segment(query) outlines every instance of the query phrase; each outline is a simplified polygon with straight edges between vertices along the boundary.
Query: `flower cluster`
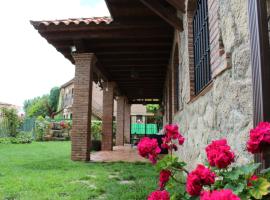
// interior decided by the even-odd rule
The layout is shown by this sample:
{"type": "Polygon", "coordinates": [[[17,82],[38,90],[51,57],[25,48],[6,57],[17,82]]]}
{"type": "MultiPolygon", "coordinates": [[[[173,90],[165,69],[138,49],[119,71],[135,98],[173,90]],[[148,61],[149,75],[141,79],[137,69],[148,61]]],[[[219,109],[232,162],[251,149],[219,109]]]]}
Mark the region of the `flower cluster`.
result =
{"type": "Polygon", "coordinates": [[[218,140],[212,141],[212,143],[206,147],[206,150],[208,161],[210,164],[210,165],[221,169],[224,168],[225,168],[231,164],[234,160],[235,156],[233,152],[231,152],[230,147],[227,143],[227,140],[225,139],[220,139],[222,140],[218,140]]]}
{"type": "MultiPolygon", "coordinates": [[[[183,199],[187,199],[194,198],[202,200],[241,200],[237,195],[244,199],[265,199],[265,196],[269,194],[270,182],[269,177],[270,173],[269,169],[265,170],[264,174],[256,176],[250,174],[254,174],[259,165],[255,163],[250,163],[243,166],[233,166],[228,169],[229,165],[235,161],[235,155],[228,144],[226,139],[214,140],[205,149],[207,156],[209,167],[199,164],[194,171],[189,172],[184,168],[186,163],[180,160],[172,154],[172,150],[177,150],[177,145],[174,140],[178,140],[178,144],[183,145],[185,138],[179,133],[177,125],[167,125],[165,128],[166,134],[163,140],[162,147],[170,150],[171,151],[169,155],[163,157],[156,165],[156,167],[160,173],[159,176],[159,188],[148,196],[148,200],[170,200],[170,195],[168,191],[166,191],[166,185],[171,177],[171,182],[180,183],[181,185],[180,192],[176,194],[172,194],[172,198],[183,199]],[[241,192],[236,189],[239,189],[233,186],[239,182],[242,188],[241,192]],[[231,184],[230,189],[223,189],[231,184]],[[187,176],[185,183],[182,181],[186,178],[185,174],[186,172],[187,176]],[[237,194],[232,193],[237,191],[237,194]],[[233,176],[230,175],[232,172],[233,176]]],[[[249,152],[254,153],[262,152],[265,144],[270,144],[270,123],[266,122],[262,122],[255,128],[250,131],[250,137],[247,143],[247,148],[249,152]]],[[[139,154],[142,156],[151,160],[154,165],[156,163],[158,154],[161,152],[156,139],[142,138],[138,146],[139,154]]]]}
{"type": "Polygon", "coordinates": [[[157,157],[161,150],[158,145],[158,143],[156,139],[151,139],[147,137],[145,137],[141,139],[138,145],[138,149],[139,153],[142,157],[147,158],[154,164],[156,163],[157,157]]]}
{"type": "Polygon", "coordinates": [[[62,129],[69,128],[69,124],[64,122],[65,121],[62,121],[58,124],[60,125],[62,129]]]}
{"type": "Polygon", "coordinates": [[[162,170],[160,173],[159,180],[159,184],[160,188],[164,188],[166,184],[169,180],[171,175],[171,171],[169,170],[162,170]]]}
{"type": "Polygon", "coordinates": [[[258,126],[250,131],[250,137],[247,143],[247,148],[249,152],[254,153],[258,153],[262,151],[262,145],[265,144],[270,144],[270,123],[266,122],[260,122],[258,126]]]}
{"type": "Polygon", "coordinates": [[[253,182],[257,181],[259,177],[255,175],[252,175],[249,179],[247,185],[248,187],[252,187],[253,186],[253,182]]]}
{"type": "Polygon", "coordinates": [[[192,196],[196,196],[200,195],[202,189],[204,185],[209,185],[214,184],[216,175],[203,165],[201,165],[199,164],[195,170],[188,174],[186,188],[187,192],[192,196]]]}
{"type": "Polygon", "coordinates": [[[231,190],[227,189],[223,189],[225,190],[216,191],[218,190],[214,191],[210,192],[211,191],[206,191],[202,192],[201,197],[200,195],[200,200],[240,200],[240,198],[234,194],[231,190]]]}
{"type": "Polygon", "coordinates": [[[160,191],[158,190],[153,192],[148,196],[148,200],[170,200],[170,195],[166,190],[160,191]]]}
{"type": "Polygon", "coordinates": [[[166,135],[165,136],[162,140],[163,140],[162,147],[170,150],[177,150],[177,148],[176,144],[172,143],[173,140],[178,140],[178,144],[181,145],[183,144],[185,139],[180,133],[178,130],[179,129],[177,125],[172,125],[170,124],[165,126],[166,135]]]}

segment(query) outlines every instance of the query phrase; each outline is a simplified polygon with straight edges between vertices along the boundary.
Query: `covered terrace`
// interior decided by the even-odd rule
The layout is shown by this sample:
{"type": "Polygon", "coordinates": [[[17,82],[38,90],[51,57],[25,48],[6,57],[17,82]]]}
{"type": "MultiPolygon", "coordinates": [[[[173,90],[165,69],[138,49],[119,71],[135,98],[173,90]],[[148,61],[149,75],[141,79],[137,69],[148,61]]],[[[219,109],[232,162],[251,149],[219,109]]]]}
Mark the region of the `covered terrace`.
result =
{"type": "Polygon", "coordinates": [[[31,23],[40,34],[43,37],[71,62],[76,66],[75,71],[73,112],[72,147],[72,160],[90,160],[90,144],[91,136],[90,129],[92,94],[92,81],[98,82],[103,89],[103,105],[102,150],[113,150],[113,99],[117,98],[117,124],[116,145],[123,145],[130,142],[129,134],[130,105],[133,104],[161,103],[163,98],[164,82],[169,69],[169,60],[170,60],[175,29],[181,30],[181,21],[177,16],[176,7],[184,11],[184,6],[176,1],[167,1],[163,0],[159,1],[143,0],[134,1],[126,0],[107,0],[106,2],[111,13],[112,17],[102,17],[44,21],[31,21],[31,23]]]}

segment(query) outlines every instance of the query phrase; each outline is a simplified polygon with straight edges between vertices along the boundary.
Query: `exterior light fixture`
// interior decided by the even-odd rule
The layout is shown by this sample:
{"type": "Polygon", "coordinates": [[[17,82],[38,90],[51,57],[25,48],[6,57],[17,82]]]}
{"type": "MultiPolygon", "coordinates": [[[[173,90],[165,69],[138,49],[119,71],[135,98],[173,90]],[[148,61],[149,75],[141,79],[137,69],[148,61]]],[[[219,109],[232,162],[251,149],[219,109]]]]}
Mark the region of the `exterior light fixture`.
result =
{"type": "Polygon", "coordinates": [[[74,46],[74,45],[70,47],[72,53],[76,52],[77,51],[76,46],[74,46]]]}

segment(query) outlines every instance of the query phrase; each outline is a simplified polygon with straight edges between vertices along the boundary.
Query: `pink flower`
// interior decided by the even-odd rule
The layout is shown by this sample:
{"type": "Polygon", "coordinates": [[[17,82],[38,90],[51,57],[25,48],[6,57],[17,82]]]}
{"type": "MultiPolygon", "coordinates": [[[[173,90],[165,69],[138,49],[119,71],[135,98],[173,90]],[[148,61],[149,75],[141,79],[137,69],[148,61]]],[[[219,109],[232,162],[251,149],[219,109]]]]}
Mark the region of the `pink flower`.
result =
{"type": "Polygon", "coordinates": [[[171,175],[171,171],[167,170],[162,170],[160,173],[159,180],[159,184],[160,188],[164,188],[166,184],[169,180],[171,175]]]}
{"type": "Polygon", "coordinates": [[[151,139],[147,137],[145,137],[141,139],[138,145],[138,149],[139,153],[142,157],[147,158],[154,164],[156,163],[156,160],[158,155],[161,151],[161,150],[158,145],[158,143],[156,139],[151,139]]]}
{"type": "Polygon", "coordinates": [[[200,200],[242,200],[230,190],[228,189],[222,189],[224,190],[216,191],[218,190],[214,191],[210,192],[211,191],[205,191],[201,193],[200,200]]]}
{"type": "Polygon", "coordinates": [[[262,151],[262,148],[263,144],[270,144],[270,123],[266,122],[260,122],[258,126],[250,131],[250,135],[249,139],[247,143],[247,147],[248,151],[254,154],[254,153],[258,153],[262,151]]]}
{"type": "Polygon", "coordinates": [[[203,185],[209,185],[214,184],[216,175],[203,165],[198,165],[197,168],[190,173],[188,174],[187,181],[186,189],[188,193],[192,196],[196,196],[200,195],[203,185]]]}
{"type": "Polygon", "coordinates": [[[256,175],[252,175],[249,179],[247,185],[249,187],[253,186],[253,182],[259,179],[258,178],[256,175]]]}
{"type": "Polygon", "coordinates": [[[165,148],[171,150],[177,150],[177,146],[171,142],[173,141],[171,140],[178,140],[178,144],[181,145],[184,143],[185,138],[180,134],[178,130],[178,126],[176,125],[166,125],[165,128],[166,134],[164,138],[162,138],[163,143],[162,144],[162,148],[165,148]]]}
{"type": "Polygon", "coordinates": [[[166,190],[160,191],[157,191],[159,190],[153,192],[148,196],[148,200],[170,200],[170,195],[166,190]]]}
{"type": "Polygon", "coordinates": [[[227,140],[225,139],[220,139],[222,140],[218,140],[212,141],[212,143],[206,147],[206,150],[208,161],[212,167],[213,166],[220,168],[225,168],[233,162],[234,162],[234,158],[235,156],[233,152],[231,152],[230,148],[231,147],[227,145],[227,140]]]}

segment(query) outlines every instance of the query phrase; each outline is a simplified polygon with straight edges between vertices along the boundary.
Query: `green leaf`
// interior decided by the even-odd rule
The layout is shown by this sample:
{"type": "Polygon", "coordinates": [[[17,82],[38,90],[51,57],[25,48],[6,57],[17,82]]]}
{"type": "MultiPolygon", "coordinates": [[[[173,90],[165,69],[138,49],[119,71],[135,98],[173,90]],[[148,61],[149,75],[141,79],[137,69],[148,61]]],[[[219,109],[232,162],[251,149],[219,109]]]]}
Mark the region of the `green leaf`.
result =
{"type": "Polygon", "coordinates": [[[262,199],[265,195],[269,194],[269,190],[270,184],[265,178],[259,178],[258,180],[253,182],[253,186],[252,189],[249,190],[250,195],[256,199],[262,199]]]}
{"type": "Polygon", "coordinates": [[[256,169],[258,169],[258,167],[262,164],[258,163],[250,163],[252,164],[243,165],[245,166],[240,166],[239,168],[243,174],[250,176],[254,174],[256,169]]]}
{"type": "Polygon", "coordinates": [[[186,164],[187,163],[178,160],[178,157],[169,155],[167,155],[157,162],[156,166],[156,170],[159,171],[164,170],[162,169],[177,168],[183,168],[186,164]]]}
{"type": "Polygon", "coordinates": [[[230,183],[226,184],[224,188],[233,190],[236,195],[237,193],[237,195],[241,193],[242,193],[246,186],[246,183],[236,182],[238,183],[230,183]]]}

